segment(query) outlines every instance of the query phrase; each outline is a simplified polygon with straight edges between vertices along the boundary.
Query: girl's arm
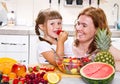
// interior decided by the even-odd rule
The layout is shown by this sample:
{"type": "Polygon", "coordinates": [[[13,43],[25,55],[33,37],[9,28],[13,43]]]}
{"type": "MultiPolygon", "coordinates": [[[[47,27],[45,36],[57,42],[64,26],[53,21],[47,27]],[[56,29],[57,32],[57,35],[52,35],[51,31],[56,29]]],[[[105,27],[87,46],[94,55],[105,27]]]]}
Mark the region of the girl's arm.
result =
{"type": "Polygon", "coordinates": [[[50,51],[49,51],[41,53],[46,60],[51,64],[55,66],[56,66],[55,58],[54,57],[55,55],[53,50],[52,50],[50,51]]]}
{"type": "Polygon", "coordinates": [[[58,38],[58,40],[56,50],[56,54],[59,56],[64,56],[64,42],[67,40],[68,36],[68,32],[64,31],[65,32],[61,32],[58,38]]]}

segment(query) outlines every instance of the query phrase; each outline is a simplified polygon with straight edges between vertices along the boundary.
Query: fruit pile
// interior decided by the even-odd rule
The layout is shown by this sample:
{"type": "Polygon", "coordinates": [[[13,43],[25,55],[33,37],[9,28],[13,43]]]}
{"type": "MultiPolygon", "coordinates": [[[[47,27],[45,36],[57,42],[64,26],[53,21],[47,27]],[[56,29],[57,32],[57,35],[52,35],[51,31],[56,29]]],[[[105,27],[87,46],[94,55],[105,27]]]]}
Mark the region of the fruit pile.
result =
{"type": "Polygon", "coordinates": [[[41,65],[41,66],[36,65],[31,67],[29,66],[30,67],[26,67],[24,64],[18,63],[15,61],[8,58],[4,58],[6,59],[6,61],[2,61],[5,59],[2,59],[1,63],[0,61],[0,65],[2,65],[2,68],[0,70],[0,84],[48,84],[50,83],[55,84],[59,82],[60,80],[60,76],[56,73],[54,72],[55,68],[54,66],[41,65]],[[10,69],[7,69],[6,66],[8,67],[10,67],[6,65],[5,67],[5,64],[8,64],[6,62],[7,60],[9,66],[12,62],[12,66],[11,64],[10,69]],[[4,63],[4,67],[3,65],[4,63]]]}
{"type": "Polygon", "coordinates": [[[58,73],[52,72],[47,73],[49,72],[40,72],[36,73],[32,72],[33,73],[26,73],[25,77],[20,77],[12,78],[12,80],[9,76],[2,73],[0,73],[0,84],[2,83],[3,84],[47,84],[52,83],[50,84],[55,84],[59,82],[61,78],[60,75],[56,74],[58,73]]]}
{"type": "Polygon", "coordinates": [[[56,59],[56,62],[59,69],[63,72],[69,74],[81,74],[79,72],[81,67],[85,65],[90,62],[91,62],[90,58],[86,57],[79,58],[65,57],[63,59],[59,58],[56,59]]]}
{"type": "Polygon", "coordinates": [[[42,65],[40,66],[30,66],[29,65],[28,70],[31,74],[31,72],[38,72],[42,70],[45,71],[49,72],[47,71],[54,71],[55,69],[55,67],[51,66],[47,67],[49,66],[42,65]]]}

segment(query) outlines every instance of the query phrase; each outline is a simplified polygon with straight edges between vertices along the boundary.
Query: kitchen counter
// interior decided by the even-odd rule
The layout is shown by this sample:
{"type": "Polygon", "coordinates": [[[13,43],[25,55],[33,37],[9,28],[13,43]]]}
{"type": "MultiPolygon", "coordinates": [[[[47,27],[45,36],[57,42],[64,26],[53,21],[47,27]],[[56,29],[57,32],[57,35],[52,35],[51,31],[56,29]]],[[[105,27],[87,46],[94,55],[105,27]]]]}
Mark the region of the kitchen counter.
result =
{"type": "MultiPolygon", "coordinates": [[[[61,79],[59,83],[57,84],[86,84],[82,79],[80,75],[71,75],[63,73],[56,67],[55,69],[55,73],[57,73],[61,75],[61,79]]],[[[115,75],[113,81],[112,80],[111,84],[118,84],[120,81],[120,72],[115,72],[115,75]]],[[[50,64],[49,64],[45,64],[45,66],[54,66],[50,64]]],[[[39,64],[34,64],[37,65],[39,64]]],[[[32,65],[31,64],[31,66],[32,66],[32,65]]]]}
{"type": "MultiPolygon", "coordinates": [[[[62,80],[57,84],[86,84],[81,78],[73,77],[62,77],[62,80]]],[[[115,76],[111,84],[119,84],[120,80],[120,72],[116,72],[115,75],[115,76]]]]}
{"type": "MultiPolygon", "coordinates": [[[[2,26],[4,27],[0,27],[0,34],[5,35],[5,34],[9,35],[13,34],[11,35],[35,35],[35,31],[33,26],[2,26]]],[[[70,26],[65,26],[67,25],[63,26],[64,30],[65,30],[69,32],[69,36],[74,36],[73,28],[72,27],[74,26],[71,26],[71,29],[70,26]],[[69,29],[70,30],[68,30],[68,29],[69,29]]],[[[120,30],[111,29],[112,35],[112,37],[120,37],[120,30]]]]}

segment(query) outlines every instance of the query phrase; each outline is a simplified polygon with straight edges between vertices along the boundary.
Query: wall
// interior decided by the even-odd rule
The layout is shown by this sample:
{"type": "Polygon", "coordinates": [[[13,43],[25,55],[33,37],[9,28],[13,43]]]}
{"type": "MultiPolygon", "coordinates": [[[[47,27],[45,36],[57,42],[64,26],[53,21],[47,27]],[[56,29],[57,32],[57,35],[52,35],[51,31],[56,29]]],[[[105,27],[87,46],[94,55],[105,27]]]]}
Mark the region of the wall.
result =
{"type": "MultiPolygon", "coordinates": [[[[9,11],[11,10],[15,10],[16,14],[16,19],[17,23],[15,24],[20,25],[33,26],[38,13],[41,9],[45,9],[50,7],[49,0],[5,0],[7,3],[9,11]]],[[[65,0],[60,0],[61,2],[59,6],[58,4],[58,0],[52,0],[51,7],[52,8],[53,8],[57,10],[62,14],[63,18],[63,23],[69,25],[74,24],[74,22],[79,12],[84,8],[89,6],[88,1],[89,0],[84,0],[83,6],[65,6],[65,0]]],[[[112,11],[113,11],[113,7],[114,3],[118,3],[120,6],[120,0],[101,0],[101,3],[99,7],[103,9],[105,12],[106,13],[109,25],[113,25],[116,18],[116,15],[113,15],[116,14],[116,13],[113,14],[112,11]]],[[[97,6],[96,1],[98,0],[92,0],[92,6],[98,7],[97,6]]],[[[75,4],[75,0],[74,0],[73,4],[75,4]]]]}

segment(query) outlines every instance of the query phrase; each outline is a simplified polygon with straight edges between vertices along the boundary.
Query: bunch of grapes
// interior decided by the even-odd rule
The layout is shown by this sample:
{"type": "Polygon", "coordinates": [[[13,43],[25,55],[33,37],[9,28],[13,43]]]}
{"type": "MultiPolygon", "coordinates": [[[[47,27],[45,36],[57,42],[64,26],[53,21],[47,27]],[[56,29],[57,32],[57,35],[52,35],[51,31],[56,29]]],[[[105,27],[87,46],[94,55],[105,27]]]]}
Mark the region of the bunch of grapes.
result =
{"type": "Polygon", "coordinates": [[[25,78],[26,82],[25,80],[26,84],[48,84],[48,81],[43,78],[44,74],[46,74],[46,72],[40,72],[42,73],[38,72],[40,73],[32,73],[26,74],[25,78]]]}

